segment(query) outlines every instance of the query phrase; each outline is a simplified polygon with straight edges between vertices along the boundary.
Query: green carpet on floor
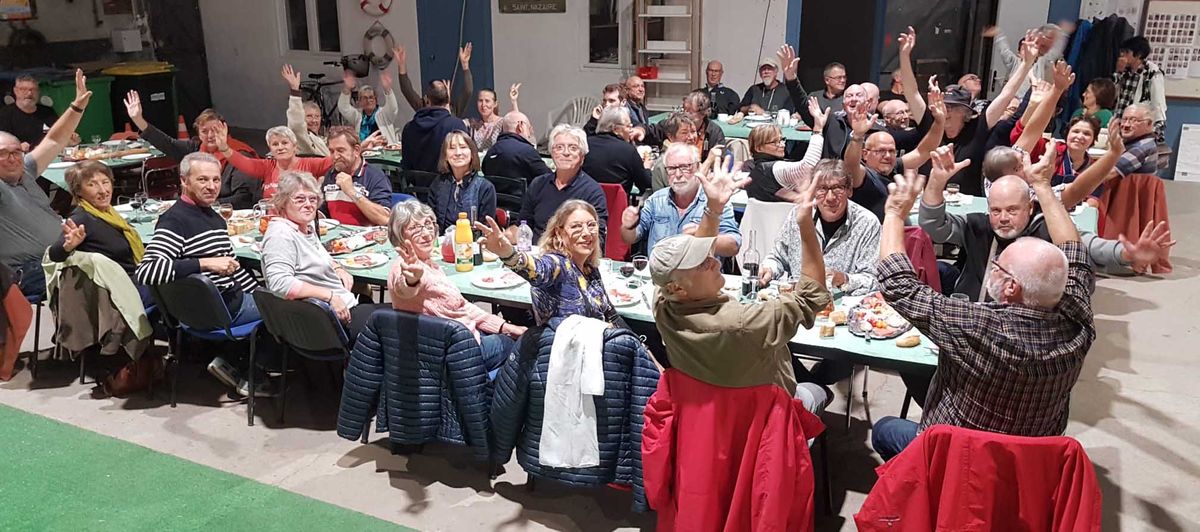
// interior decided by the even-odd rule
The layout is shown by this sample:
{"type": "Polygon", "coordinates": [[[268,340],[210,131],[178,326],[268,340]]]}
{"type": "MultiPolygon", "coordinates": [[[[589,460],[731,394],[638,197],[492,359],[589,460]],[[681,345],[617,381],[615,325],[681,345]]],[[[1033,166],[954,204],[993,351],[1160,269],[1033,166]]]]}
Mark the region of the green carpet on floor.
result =
{"type": "Polygon", "coordinates": [[[0,528],[8,530],[170,530],[252,530],[256,532],[307,530],[403,531],[412,530],[353,511],[109,437],[0,405],[0,528]]]}

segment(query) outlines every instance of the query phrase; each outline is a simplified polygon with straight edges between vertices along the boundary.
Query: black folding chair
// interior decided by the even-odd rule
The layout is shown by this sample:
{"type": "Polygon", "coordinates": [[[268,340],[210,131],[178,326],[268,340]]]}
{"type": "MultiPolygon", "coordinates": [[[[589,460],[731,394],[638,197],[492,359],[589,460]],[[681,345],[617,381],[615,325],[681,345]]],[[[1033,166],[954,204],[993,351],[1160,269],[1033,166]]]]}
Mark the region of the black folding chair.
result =
{"type": "Polygon", "coordinates": [[[431,192],[430,187],[439,175],[435,173],[415,170],[403,170],[400,175],[401,180],[405,187],[400,191],[414,196],[423,203],[428,204],[430,203],[431,192]]]}
{"type": "Polygon", "coordinates": [[[523,197],[527,189],[528,184],[525,179],[500,176],[494,176],[488,175],[484,178],[492,183],[495,189],[497,198],[497,208],[512,212],[520,212],[522,205],[523,197]]]}
{"type": "MultiPolygon", "coordinates": [[[[257,347],[257,332],[263,320],[257,320],[244,324],[234,326],[232,317],[219,291],[210,279],[202,274],[194,274],[173,282],[152,287],[152,294],[162,313],[164,324],[176,333],[169,337],[169,348],[168,367],[171,374],[170,384],[171,407],[177,407],[176,396],[179,360],[182,356],[183,334],[211,341],[237,341],[248,340],[252,360],[257,347]]],[[[252,405],[255,390],[251,380],[248,394],[252,405]]],[[[252,361],[249,370],[251,376],[255,373],[252,361]]]]}
{"type": "MultiPolygon", "coordinates": [[[[302,300],[285,300],[261,288],[253,293],[266,329],[283,348],[282,359],[282,371],[278,420],[283,423],[286,407],[286,393],[287,365],[290,351],[311,360],[327,362],[343,362],[349,358],[348,338],[344,330],[329,310],[310,302],[302,300]]],[[[251,393],[248,411],[248,425],[253,426],[254,399],[251,393]]],[[[253,371],[249,379],[249,386],[254,387],[253,371]]],[[[251,353],[251,368],[254,362],[254,354],[251,353]]]]}

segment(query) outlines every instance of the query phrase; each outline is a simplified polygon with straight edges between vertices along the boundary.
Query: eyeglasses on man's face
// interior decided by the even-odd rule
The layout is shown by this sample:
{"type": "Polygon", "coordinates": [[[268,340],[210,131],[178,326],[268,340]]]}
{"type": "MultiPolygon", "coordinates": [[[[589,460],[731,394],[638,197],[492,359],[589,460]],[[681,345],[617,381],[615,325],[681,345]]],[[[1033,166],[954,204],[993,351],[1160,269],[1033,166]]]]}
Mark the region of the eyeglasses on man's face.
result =
{"type": "Polygon", "coordinates": [[[819,199],[824,198],[828,195],[831,194],[836,197],[840,197],[845,196],[848,190],[845,186],[837,185],[839,186],[827,187],[819,187],[815,189],[814,196],[819,199]]]}
{"type": "Polygon", "coordinates": [[[551,148],[552,151],[557,153],[578,154],[582,151],[581,147],[575,144],[554,144],[551,148]]]}
{"type": "Polygon", "coordinates": [[[668,174],[687,174],[693,171],[696,167],[696,163],[688,163],[682,164],[669,166],[665,167],[668,174]]]}

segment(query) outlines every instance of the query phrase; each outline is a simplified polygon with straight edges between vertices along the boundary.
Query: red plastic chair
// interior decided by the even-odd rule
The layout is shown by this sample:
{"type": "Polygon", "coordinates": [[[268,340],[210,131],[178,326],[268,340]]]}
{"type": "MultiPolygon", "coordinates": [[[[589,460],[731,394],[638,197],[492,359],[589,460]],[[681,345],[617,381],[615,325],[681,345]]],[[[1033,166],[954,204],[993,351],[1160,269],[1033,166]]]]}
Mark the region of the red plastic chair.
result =
{"type": "Polygon", "coordinates": [[[608,213],[607,234],[605,241],[605,257],[613,260],[625,261],[631,247],[620,237],[621,221],[621,216],[628,205],[628,196],[623,187],[618,184],[601,183],[600,185],[605,195],[608,213]]]}

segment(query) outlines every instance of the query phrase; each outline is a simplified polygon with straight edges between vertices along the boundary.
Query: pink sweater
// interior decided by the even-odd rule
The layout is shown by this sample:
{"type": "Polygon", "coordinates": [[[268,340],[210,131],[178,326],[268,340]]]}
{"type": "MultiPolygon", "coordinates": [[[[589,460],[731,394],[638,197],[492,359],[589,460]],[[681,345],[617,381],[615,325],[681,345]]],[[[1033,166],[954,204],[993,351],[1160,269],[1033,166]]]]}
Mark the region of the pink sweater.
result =
{"type": "MultiPolygon", "coordinates": [[[[248,157],[234,150],[229,157],[229,162],[240,171],[250,176],[263,180],[263,199],[271,199],[276,189],[280,175],[283,171],[275,159],[258,159],[248,157]]],[[[289,170],[307,172],[316,177],[319,183],[323,183],[326,173],[332,168],[333,162],[332,157],[317,158],[303,157],[296,157],[289,170]]]]}
{"type": "Polygon", "coordinates": [[[461,293],[438,266],[429,262],[420,264],[426,269],[420,281],[416,287],[407,287],[397,261],[389,274],[388,283],[394,309],[409,312],[434,316],[458,321],[472,331],[479,340],[479,332],[490,333],[498,333],[505,320],[499,316],[492,314],[465,300],[461,293]]]}

